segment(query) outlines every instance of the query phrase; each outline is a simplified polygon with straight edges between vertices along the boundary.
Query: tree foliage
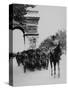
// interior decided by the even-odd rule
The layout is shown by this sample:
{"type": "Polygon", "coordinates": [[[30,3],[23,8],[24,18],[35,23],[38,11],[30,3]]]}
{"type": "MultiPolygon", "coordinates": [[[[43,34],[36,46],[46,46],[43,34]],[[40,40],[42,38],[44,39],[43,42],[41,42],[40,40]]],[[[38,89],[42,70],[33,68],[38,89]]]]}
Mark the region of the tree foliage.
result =
{"type": "Polygon", "coordinates": [[[61,30],[56,33],[56,34],[49,37],[43,41],[41,43],[39,47],[41,49],[45,49],[43,50],[47,51],[52,48],[56,46],[58,42],[59,43],[60,41],[60,45],[63,51],[64,49],[66,52],[66,31],[64,29],[63,31],[61,30]]]}
{"type": "Polygon", "coordinates": [[[62,49],[66,49],[66,31],[64,29],[63,31],[61,30],[57,33],[56,34],[56,40],[57,38],[60,42],[62,49]]]}
{"type": "Polygon", "coordinates": [[[14,5],[10,5],[9,8],[9,21],[12,22],[10,21],[14,20],[20,23],[21,23],[25,20],[23,18],[25,14],[26,16],[27,12],[27,8],[30,7],[34,8],[36,6],[34,5],[21,4],[12,4],[14,5]]]}

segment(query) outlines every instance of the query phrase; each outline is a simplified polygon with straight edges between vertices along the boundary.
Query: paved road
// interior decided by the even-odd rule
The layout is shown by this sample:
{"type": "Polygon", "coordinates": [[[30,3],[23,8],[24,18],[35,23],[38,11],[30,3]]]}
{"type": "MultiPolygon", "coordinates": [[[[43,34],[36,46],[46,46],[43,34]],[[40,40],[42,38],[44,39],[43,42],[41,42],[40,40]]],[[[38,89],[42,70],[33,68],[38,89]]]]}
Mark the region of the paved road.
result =
{"type": "Polygon", "coordinates": [[[61,59],[62,57],[62,59],[60,63],[60,77],[59,79],[57,74],[56,77],[57,78],[51,77],[50,72],[51,74],[50,65],[49,66],[48,70],[42,69],[41,71],[37,70],[33,72],[27,71],[25,74],[24,72],[22,64],[19,68],[16,61],[16,59],[13,59],[13,77],[14,81],[13,81],[15,86],[19,86],[30,85],[40,85],[44,84],[42,85],[47,84],[55,84],[60,83],[58,84],[63,83],[67,82],[66,81],[66,56],[64,55],[62,55],[61,59]]]}

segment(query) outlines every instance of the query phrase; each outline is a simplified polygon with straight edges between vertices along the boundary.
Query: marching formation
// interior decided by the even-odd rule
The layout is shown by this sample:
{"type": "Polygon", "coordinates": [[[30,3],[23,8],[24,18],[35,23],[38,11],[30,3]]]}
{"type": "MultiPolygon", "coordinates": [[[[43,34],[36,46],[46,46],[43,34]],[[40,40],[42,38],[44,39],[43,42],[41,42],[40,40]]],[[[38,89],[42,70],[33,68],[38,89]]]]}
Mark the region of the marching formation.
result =
{"type": "Polygon", "coordinates": [[[16,59],[19,67],[20,64],[22,64],[24,68],[24,72],[26,72],[26,69],[28,69],[32,71],[34,71],[36,69],[41,70],[41,68],[49,69],[48,68],[49,60],[46,54],[41,51],[40,49],[35,49],[37,50],[29,49],[31,50],[24,51],[20,53],[18,52],[16,56],[16,59]]]}
{"type": "Polygon", "coordinates": [[[24,68],[24,73],[25,73],[27,69],[31,71],[35,71],[37,68],[37,70],[41,70],[42,68],[48,70],[49,63],[50,61],[51,71],[51,75],[53,75],[53,67],[54,69],[54,77],[56,74],[56,65],[58,65],[58,77],[60,77],[60,66],[59,68],[60,60],[62,58],[60,58],[62,54],[61,48],[60,47],[60,43],[58,43],[58,44],[54,49],[49,51],[49,53],[45,54],[47,53],[43,52],[44,51],[38,48],[36,49],[32,49],[21,52],[19,52],[16,54],[10,54],[9,58],[14,57],[16,57],[16,60],[19,67],[21,63],[22,64],[24,68]]]}

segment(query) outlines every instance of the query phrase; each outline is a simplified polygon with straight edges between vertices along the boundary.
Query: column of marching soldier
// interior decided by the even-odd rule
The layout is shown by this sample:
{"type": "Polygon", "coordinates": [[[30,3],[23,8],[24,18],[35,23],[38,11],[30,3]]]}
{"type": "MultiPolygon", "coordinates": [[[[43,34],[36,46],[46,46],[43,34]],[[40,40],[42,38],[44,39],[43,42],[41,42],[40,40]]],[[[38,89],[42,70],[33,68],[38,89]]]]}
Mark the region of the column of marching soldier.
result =
{"type": "Polygon", "coordinates": [[[46,54],[47,53],[43,52],[44,51],[38,48],[36,49],[32,49],[21,52],[16,53],[18,54],[14,54],[10,53],[9,56],[10,61],[13,57],[16,57],[16,60],[19,67],[21,63],[22,64],[24,69],[24,73],[25,73],[27,69],[31,71],[35,71],[37,68],[37,70],[41,70],[42,68],[48,70],[49,63],[50,61],[51,71],[51,75],[53,75],[53,67],[54,69],[54,77],[56,74],[56,65],[58,65],[58,77],[60,77],[60,67],[59,66],[61,58],[60,58],[62,54],[62,51],[60,47],[60,43],[59,42],[57,46],[56,44],[56,47],[52,50],[48,51],[50,52],[46,54]]]}

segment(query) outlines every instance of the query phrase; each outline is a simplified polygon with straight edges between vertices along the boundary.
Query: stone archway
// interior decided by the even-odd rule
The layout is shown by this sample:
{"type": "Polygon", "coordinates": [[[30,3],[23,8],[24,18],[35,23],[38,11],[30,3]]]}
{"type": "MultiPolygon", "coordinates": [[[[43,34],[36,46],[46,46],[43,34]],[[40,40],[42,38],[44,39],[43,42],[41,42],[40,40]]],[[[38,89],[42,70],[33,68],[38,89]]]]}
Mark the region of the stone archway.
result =
{"type": "Polygon", "coordinates": [[[19,26],[17,26],[12,29],[14,31],[16,29],[22,31],[24,40],[24,45],[25,43],[25,32],[23,28],[19,26]]]}
{"type": "Polygon", "coordinates": [[[25,47],[24,42],[23,34],[21,30],[17,28],[16,27],[13,31],[13,51],[14,53],[21,52],[23,51],[25,47]]]}

